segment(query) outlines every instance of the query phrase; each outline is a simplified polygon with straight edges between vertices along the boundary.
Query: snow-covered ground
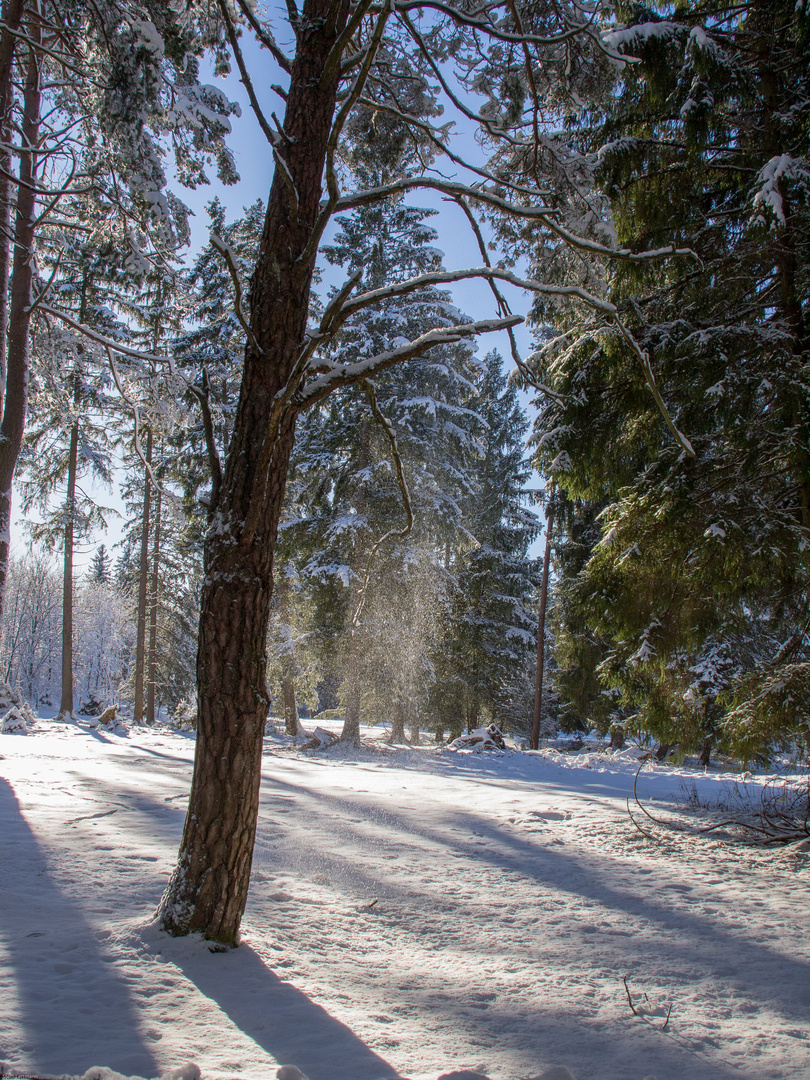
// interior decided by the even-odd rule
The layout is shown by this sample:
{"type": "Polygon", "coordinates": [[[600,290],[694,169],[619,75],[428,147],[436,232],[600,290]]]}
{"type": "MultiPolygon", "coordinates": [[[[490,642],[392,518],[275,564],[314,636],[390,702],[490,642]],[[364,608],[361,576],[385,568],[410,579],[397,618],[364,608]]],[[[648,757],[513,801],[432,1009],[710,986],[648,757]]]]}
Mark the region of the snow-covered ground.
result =
{"type": "MultiPolygon", "coordinates": [[[[0,1059],[6,1072],[46,1076],[83,1073],[94,1064],[149,1078],[192,1060],[204,1079],[271,1080],[280,1063],[293,1063],[312,1080],[436,1080],[437,1074],[467,1069],[501,1080],[538,1076],[554,1064],[565,1064],[579,1080],[806,1080],[810,1073],[810,921],[803,859],[675,833],[649,840],[629,823],[625,805],[635,770],[633,755],[481,754],[374,746],[303,754],[279,738],[268,738],[259,833],[242,947],[212,954],[200,940],[173,940],[157,931],[151,918],[177,851],[191,771],[194,737],[163,729],[98,730],[40,720],[28,735],[0,734],[0,1059]],[[638,1015],[632,1015],[623,981],[625,975],[638,1015]]],[[[691,791],[714,802],[760,786],[764,781],[648,765],[639,779],[639,795],[658,812],[691,791]]]]}

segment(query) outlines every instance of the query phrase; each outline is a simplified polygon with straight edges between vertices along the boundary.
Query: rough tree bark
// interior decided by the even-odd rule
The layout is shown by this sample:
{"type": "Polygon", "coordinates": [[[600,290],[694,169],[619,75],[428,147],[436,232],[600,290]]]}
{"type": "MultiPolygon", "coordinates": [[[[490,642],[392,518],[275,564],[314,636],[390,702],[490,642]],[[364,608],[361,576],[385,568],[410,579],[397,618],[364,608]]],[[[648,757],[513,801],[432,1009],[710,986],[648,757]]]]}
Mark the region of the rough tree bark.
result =
{"type": "Polygon", "coordinates": [[[8,290],[11,262],[11,221],[13,198],[13,164],[11,152],[11,125],[14,90],[13,70],[17,37],[24,9],[23,0],[5,0],[2,9],[2,31],[0,35],[0,412],[2,408],[6,384],[8,319],[8,290]]]}
{"type": "Polygon", "coordinates": [[[264,674],[266,641],[272,582],[272,559],[294,438],[295,411],[275,408],[277,394],[284,388],[304,343],[316,245],[309,244],[319,211],[322,176],[337,94],[338,64],[325,77],[326,61],[348,18],[347,0],[306,0],[297,29],[297,40],[283,125],[284,139],[277,152],[284,162],[274,172],[256,270],[252,279],[249,336],[234,432],[225,467],[219,502],[206,539],[198,653],[198,732],[192,786],[179,859],[159,906],[162,927],[174,935],[198,931],[207,938],[226,945],[238,945],[240,923],[247,897],[258,810],[262,741],[269,700],[264,674]]]}
{"type": "MultiPolygon", "coordinates": [[[[7,367],[0,436],[0,619],[6,591],[10,553],[10,535],[12,484],[23,437],[28,397],[30,308],[32,303],[34,272],[33,256],[36,210],[37,143],[39,135],[41,100],[40,69],[38,50],[41,34],[39,17],[34,17],[28,30],[29,43],[23,98],[18,192],[16,202],[13,260],[6,342],[7,367]]],[[[11,95],[14,88],[6,87],[11,95]]]]}

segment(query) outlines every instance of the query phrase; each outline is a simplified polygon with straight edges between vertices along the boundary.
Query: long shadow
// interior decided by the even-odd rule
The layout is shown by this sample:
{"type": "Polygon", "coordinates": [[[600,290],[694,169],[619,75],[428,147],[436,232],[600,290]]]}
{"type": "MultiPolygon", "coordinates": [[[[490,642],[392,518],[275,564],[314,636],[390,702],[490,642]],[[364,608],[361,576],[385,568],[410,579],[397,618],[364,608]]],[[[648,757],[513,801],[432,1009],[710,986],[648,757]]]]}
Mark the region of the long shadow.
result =
{"type": "MultiPolygon", "coordinates": [[[[744,941],[723,929],[713,916],[683,910],[667,904],[664,899],[617,889],[601,867],[584,866],[560,848],[535,845],[473,814],[447,814],[448,827],[479,834],[478,839],[490,839],[492,846],[475,844],[456,835],[446,836],[391,809],[381,810],[366,803],[283,781],[274,775],[273,786],[293,791],[317,804],[322,815],[324,803],[377,822],[392,835],[394,830],[446,847],[466,857],[577,896],[591,900],[626,916],[649,920],[665,930],[682,930],[682,944],[667,943],[668,957],[679,956],[690,963],[714,964],[723,977],[749,991],[752,968],[762,965],[775,969],[768,979],[762,981],[761,993],[787,1014],[799,1019],[806,1018],[810,997],[810,963],[746,938],[744,942],[744,965],[737,962],[744,941]]],[[[323,870],[327,860],[332,861],[337,876],[347,873],[335,856],[322,851],[317,857],[323,870]]],[[[374,889],[375,879],[360,874],[365,889],[374,889]]],[[[401,897],[413,901],[416,886],[413,882],[401,897]]],[[[394,884],[377,879],[376,884],[396,893],[394,884]]],[[[358,869],[352,866],[351,879],[358,880],[358,869]]],[[[298,857],[302,861],[304,853],[299,848],[298,857]]]]}
{"type": "MultiPolygon", "coordinates": [[[[347,888],[360,886],[369,894],[387,895],[406,907],[383,905],[377,918],[401,939],[402,924],[418,912],[430,912],[438,906],[453,908],[459,932],[454,934],[445,917],[437,947],[468,955],[457,991],[451,978],[438,993],[429,972],[414,970],[411,985],[398,987],[419,1010],[428,1026],[455,1031],[466,1030],[478,1046],[483,1036],[491,1047],[508,1047],[526,1062],[542,1059],[564,1061],[573,1069],[592,1067],[594,1061],[604,1062],[607,1077],[642,1075],[649,1063],[661,1080],[737,1080],[750,1075],[716,1057],[712,1062],[701,1053],[700,1039],[693,1047],[679,1039],[637,1027],[634,1031],[618,1020],[606,1024],[573,1014],[569,1009],[511,1010],[507,1002],[482,1007],[465,984],[473,963],[482,962],[501,950],[499,941],[484,935],[485,940],[465,924],[464,904],[448,898],[446,905],[437,904],[437,896],[411,877],[403,888],[382,874],[365,873],[348,859],[341,866],[339,837],[330,832],[328,852],[303,853],[301,846],[304,836],[296,829],[295,846],[289,854],[300,870],[302,854],[307,865],[344,878],[347,888]],[[628,1062],[634,1053],[641,1063],[628,1071],[628,1062]],[[616,1035],[624,1033],[625,1044],[615,1045],[616,1035]]],[[[297,794],[318,803],[321,816],[334,823],[339,815],[324,812],[323,802],[381,825],[392,833],[394,829],[433,840],[478,861],[486,854],[479,847],[446,836],[388,811],[380,815],[365,803],[304,788],[297,794]]],[[[586,896],[588,890],[559,882],[561,877],[584,876],[589,871],[563,852],[547,851],[522,842],[522,858],[498,861],[499,869],[513,869],[523,877],[586,896]]],[[[575,925],[571,925],[571,972],[593,962],[597,968],[604,968],[604,958],[581,953],[575,925]]],[[[520,951],[527,969],[542,965],[542,942],[528,937],[520,951]]],[[[429,925],[422,939],[418,915],[412,929],[422,948],[431,943],[429,925]]],[[[651,960],[659,960],[660,943],[642,941],[651,960]]],[[[437,880],[445,880],[447,861],[436,853],[437,880]]],[[[459,816],[467,832],[490,823],[459,816]]],[[[392,839],[388,848],[407,847],[407,840],[392,839]]],[[[606,892],[594,884],[592,895],[601,900],[606,892]]],[[[266,906],[258,895],[252,905],[256,911],[266,906]]],[[[471,901],[479,919],[481,900],[471,901]]],[[[687,950],[691,964],[695,962],[695,949],[687,950]]],[[[368,839],[356,831],[359,846],[368,839]]],[[[284,782],[276,782],[280,788],[296,788],[284,782]]],[[[315,816],[307,811],[303,815],[311,822],[315,816]]],[[[618,905],[624,914],[627,903],[618,905]]]]}
{"type": "MultiPolygon", "coordinates": [[[[11,965],[16,992],[16,1016],[0,1019],[0,1056],[17,1070],[51,1074],[81,1074],[93,1065],[104,1064],[126,1075],[156,1076],[159,1071],[154,1056],[138,1034],[138,1015],[125,983],[119,977],[80,907],[56,884],[48,868],[48,858],[24,818],[11,785],[0,776],[0,864],[2,871],[0,934],[11,965]],[[12,1041],[11,1031],[17,1026],[21,1037],[12,1041]]],[[[87,893],[92,897],[93,881],[86,882],[87,893]]]]}
{"type": "Polygon", "coordinates": [[[204,948],[172,954],[172,959],[192,983],[227,1014],[239,1030],[246,1034],[282,1064],[294,1064],[311,1080],[397,1080],[399,1075],[393,1067],[375,1053],[344,1024],[335,1018],[289,982],[283,981],[271,971],[249,944],[243,943],[238,949],[224,953],[210,953],[204,948]]]}

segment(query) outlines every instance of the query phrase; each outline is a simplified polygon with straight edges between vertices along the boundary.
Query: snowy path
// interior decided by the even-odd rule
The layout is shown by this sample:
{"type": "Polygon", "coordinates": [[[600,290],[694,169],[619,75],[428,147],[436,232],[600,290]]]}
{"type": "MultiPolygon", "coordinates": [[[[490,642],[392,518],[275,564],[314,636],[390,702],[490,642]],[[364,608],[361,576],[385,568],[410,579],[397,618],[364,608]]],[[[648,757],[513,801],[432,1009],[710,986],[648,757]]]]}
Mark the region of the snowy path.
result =
{"type": "MultiPolygon", "coordinates": [[[[433,1080],[445,1069],[474,1068],[498,1080],[535,1076],[554,1063],[565,1063],[580,1080],[805,1080],[810,1074],[810,976],[806,873],[770,856],[681,837],[654,845],[628,825],[623,803],[633,779],[627,764],[598,771],[518,753],[494,758],[410,750],[304,756],[277,746],[266,754],[260,830],[242,948],[213,955],[199,942],[166,940],[149,921],[177,851],[194,747],[188,736],[138,729],[117,736],[42,723],[30,736],[0,736],[0,1059],[13,1071],[79,1074],[95,1063],[147,1077],[188,1059],[199,1063],[204,1077],[273,1078],[276,1062],[294,1061],[313,1080],[377,1080],[386,1076],[433,1080]],[[647,1008],[672,1005],[671,1019],[631,1016],[621,978],[626,974],[635,1000],[648,994],[647,1008]]],[[[642,780],[645,796],[677,796],[684,771],[659,769],[642,780]]],[[[698,787],[719,786],[716,777],[699,778],[698,787]]]]}

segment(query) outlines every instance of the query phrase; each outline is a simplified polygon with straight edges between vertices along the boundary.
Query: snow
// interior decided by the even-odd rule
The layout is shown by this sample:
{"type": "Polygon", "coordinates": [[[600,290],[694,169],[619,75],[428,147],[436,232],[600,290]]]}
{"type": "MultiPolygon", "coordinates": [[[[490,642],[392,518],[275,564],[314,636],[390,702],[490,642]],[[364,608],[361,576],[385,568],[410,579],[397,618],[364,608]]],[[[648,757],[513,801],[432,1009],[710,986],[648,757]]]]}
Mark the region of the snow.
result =
{"type": "MultiPolygon", "coordinates": [[[[804,857],[725,845],[713,834],[662,833],[656,843],[635,830],[626,813],[640,751],[566,753],[563,748],[464,754],[436,747],[390,749],[378,729],[365,729],[363,746],[304,752],[278,733],[267,737],[258,837],[242,947],[213,954],[198,938],[170,939],[159,931],[152,918],[178,850],[194,750],[194,736],[159,727],[104,730],[38,719],[22,734],[0,734],[0,858],[3,912],[0,934],[0,1072],[110,1080],[133,1076],[194,1080],[193,1062],[205,1080],[271,1080],[283,1063],[311,1080],[421,1080],[478,1075],[496,1080],[573,1074],[578,1080],[802,1080],[810,1051],[810,937],[804,857]]],[[[639,776],[639,795],[656,815],[685,814],[682,802],[697,799],[719,805],[758,797],[769,778],[649,763],[639,776]]]]}

